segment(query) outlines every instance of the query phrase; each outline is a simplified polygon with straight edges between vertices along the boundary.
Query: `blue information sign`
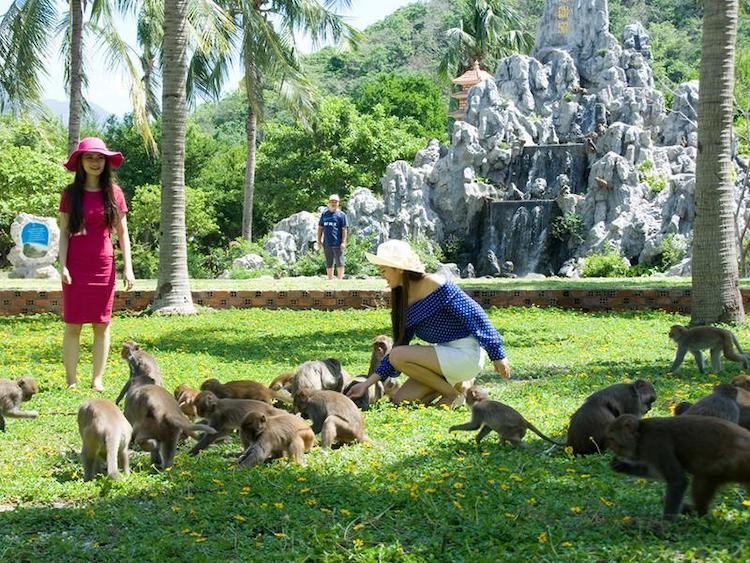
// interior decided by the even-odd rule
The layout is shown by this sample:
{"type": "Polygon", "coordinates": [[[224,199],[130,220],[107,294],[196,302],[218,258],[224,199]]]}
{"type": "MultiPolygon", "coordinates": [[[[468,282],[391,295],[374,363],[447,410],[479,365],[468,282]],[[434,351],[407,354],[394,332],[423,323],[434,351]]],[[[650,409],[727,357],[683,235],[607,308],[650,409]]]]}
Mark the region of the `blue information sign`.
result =
{"type": "Polygon", "coordinates": [[[41,223],[29,222],[23,228],[21,234],[21,241],[22,245],[33,244],[44,246],[48,246],[49,242],[49,230],[47,226],[41,223]]]}

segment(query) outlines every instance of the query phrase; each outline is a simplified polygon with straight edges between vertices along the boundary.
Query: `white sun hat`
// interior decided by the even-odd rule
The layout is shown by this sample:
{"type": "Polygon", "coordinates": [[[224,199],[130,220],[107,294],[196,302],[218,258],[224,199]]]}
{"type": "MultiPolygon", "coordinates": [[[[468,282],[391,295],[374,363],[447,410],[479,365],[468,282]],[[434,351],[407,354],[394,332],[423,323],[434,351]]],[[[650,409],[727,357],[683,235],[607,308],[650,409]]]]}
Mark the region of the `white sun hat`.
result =
{"type": "Polygon", "coordinates": [[[370,262],[376,265],[389,267],[421,273],[425,273],[425,269],[420,258],[407,242],[401,240],[393,239],[382,243],[377,246],[377,254],[365,253],[366,259],[370,262]]]}

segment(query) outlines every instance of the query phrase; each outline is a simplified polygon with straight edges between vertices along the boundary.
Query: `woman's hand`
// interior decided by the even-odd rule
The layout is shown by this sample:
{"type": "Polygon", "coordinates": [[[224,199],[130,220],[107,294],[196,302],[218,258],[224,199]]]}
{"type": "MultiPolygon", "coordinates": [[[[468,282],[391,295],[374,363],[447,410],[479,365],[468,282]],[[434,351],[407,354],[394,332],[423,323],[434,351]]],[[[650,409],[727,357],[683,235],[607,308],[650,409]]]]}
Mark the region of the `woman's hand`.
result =
{"type": "Polygon", "coordinates": [[[67,267],[63,267],[61,270],[60,274],[61,274],[62,283],[68,285],[72,284],[72,278],[67,267]]]}
{"type": "Polygon", "coordinates": [[[501,377],[505,379],[509,379],[511,374],[511,370],[509,362],[507,358],[502,359],[493,361],[495,370],[501,377]]]}
{"type": "Polygon", "coordinates": [[[363,396],[367,391],[369,386],[366,382],[362,382],[355,385],[350,388],[347,393],[347,396],[352,399],[357,399],[363,396]]]}
{"type": "Polygon", "coordinates": [[[132,289],[135,280],[133,272],[131,268],[126,268],[123,273],[123,280],[124,286],[126,291],[132,289]]]}

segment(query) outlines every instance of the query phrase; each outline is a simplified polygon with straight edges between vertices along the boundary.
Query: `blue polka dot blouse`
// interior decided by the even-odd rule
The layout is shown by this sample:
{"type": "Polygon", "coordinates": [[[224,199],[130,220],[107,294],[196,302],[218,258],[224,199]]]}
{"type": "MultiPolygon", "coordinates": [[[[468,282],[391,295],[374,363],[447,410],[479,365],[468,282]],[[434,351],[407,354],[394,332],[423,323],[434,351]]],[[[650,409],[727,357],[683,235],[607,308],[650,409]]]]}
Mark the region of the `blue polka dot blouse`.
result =
{"type": "MultiPolygon", "coordinates": [[[[415,302],[408,307],[406,322],[406,344],[415,336],[428,343],[441,344],[470,336],[474,336],[485,350],[492,361],[505,358],[502,335],[494,328],[483,308],[454,283],[448,282],[426,297],[415,302]]],[[[399,372],[391,364],[388,356],[385,356],[375,371],[383,380],[397,376],[399,372]]]]}

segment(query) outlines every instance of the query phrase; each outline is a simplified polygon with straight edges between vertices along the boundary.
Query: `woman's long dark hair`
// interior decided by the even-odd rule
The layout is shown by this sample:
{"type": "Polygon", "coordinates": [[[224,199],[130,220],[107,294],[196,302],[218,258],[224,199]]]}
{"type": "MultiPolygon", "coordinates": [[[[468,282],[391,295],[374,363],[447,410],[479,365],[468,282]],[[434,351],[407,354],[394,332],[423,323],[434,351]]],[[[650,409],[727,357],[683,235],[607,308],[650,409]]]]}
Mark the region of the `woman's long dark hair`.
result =
{"type": "Polygon", "coordinates": [[[409,288],[410,282],[415,282],[424,278],[425,274],[423,273],[411,271],[402,271],[402,285],[395,287],[391,290],[391,315],[394,346],[405,344],[406,336],[406,319],[408,307],[409,293],[409,288]]]}
{"type": "MultiPolygon", "coordinates": [[[[83,198],[86,174],[83,168],[82,159],[79,155],[77,164],[77,168],[73,182],[67,187],[69,207],[69,218],[68,229],[70,234],[74,234],[80,232],[84,226],[83,209],[83,198]]],[[[113,229],[117,216],[117,208],[114,200],[113,185],[113,175],[110,169],[109,162],[106,158],[104,168],[99,178],[99,185],[102,191],[104,202],[105,223],[109,229],[113,229]]]]}

